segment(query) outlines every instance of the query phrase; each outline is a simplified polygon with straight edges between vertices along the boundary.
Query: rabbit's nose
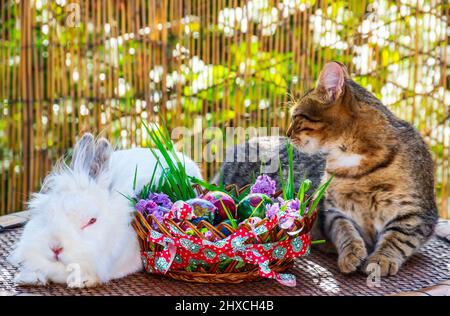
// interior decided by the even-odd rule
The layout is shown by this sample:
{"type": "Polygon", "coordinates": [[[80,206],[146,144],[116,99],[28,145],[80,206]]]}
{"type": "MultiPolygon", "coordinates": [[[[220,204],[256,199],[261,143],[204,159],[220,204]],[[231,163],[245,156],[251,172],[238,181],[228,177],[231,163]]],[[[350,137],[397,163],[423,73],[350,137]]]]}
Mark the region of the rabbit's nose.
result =
{"type": "Polygon", "coordinates": [[[55,260],[59,261],[59,256],[63,251],[63,247],[58,246],[56,247],[51,247],[51,249],[54,255],[55,260]]]}
{"type": "Polygon", "coordinates": [[[52,247],[51,250],[52,250],[54,254],[58,255],[63,251],[63,247],[52,247]]]}

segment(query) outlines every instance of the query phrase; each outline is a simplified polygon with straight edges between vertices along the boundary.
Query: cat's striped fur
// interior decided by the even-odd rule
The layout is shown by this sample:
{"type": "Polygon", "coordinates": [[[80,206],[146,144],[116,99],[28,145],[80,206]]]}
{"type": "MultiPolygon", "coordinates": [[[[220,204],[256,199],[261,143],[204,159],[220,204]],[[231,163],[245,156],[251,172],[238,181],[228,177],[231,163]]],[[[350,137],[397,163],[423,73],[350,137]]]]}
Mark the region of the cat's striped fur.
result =
{"type": "MultiPolygon", "coordinates": [[[[292,119],[288,134],[295,145],[301,150],[312,154],[321,153],[325,154],[325,165],[324,180],[335,174],[327,193],[319,219],[322,233],[334,244],[338,253],[338,266],[343,273],[350,273],[360,269],[368,274],[374,266],[370,263],[378,265],[382,276],[396,274],[405,260],[421,247],[432,234],[437,220],[437,209],[435,201],[433,169],[432,158],[425,143],[419,134],[410,124],[397,118],[374,96],[349,78],[345,69],[342,65],[333,62],[326,65],[319,78],[316,88],[297,101],[292,110],[292,119]]],[[[226,163],[223,171],[225,176],[233,164],[226,163]]],[[[237,182],[235,178],[225,177],[227,183],[237,182]]],[[[248,170],[239,172],[251,174],[248,170]]],[[[324,166],[319,163],[316,167],[324,166]]]]}

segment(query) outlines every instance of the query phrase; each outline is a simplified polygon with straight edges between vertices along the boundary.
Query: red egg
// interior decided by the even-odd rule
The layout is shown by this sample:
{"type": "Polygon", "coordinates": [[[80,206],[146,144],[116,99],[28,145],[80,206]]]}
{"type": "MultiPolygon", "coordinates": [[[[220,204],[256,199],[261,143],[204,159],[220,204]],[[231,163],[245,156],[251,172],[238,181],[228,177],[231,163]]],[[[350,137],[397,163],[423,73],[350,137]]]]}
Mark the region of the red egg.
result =
{"type": "Polygon", "coordinates": [[[218,210],[218,217],[223,220],[224,220],[228,219],[227,215],[224,209],[224,205],[229,212],[230,212],[234,219],[238,215],[236,214],[237,208],[235,203],[232,197],[225,193],[220,191],[213,191],[208,193],[202,198],[204,199],[211,202],[218,210]]]}

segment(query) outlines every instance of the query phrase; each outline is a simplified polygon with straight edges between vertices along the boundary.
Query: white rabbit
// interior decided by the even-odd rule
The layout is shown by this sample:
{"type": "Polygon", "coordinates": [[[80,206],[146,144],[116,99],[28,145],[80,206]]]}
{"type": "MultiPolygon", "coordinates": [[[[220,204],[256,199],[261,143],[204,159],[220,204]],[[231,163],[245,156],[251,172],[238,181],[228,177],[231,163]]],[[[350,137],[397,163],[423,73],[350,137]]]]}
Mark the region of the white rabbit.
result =
{"type": "MultiPolygon", "coordinates": [[[[149,181],[157,161],[149,149],[140,148],[114,152],[109,142],[103,138],[96,141],[91,134],[85,134],[76,145],[70,167],[61,162],[45,180],[41,192],[33,195],[29,204],[31,218],[25,227],[21,238],[9,259],[20,268],[15,280],[17,284],[37,284],[44,285],[48,282],[63,283],[70,287],[88,287],[107,282],[112,279],[120,278],[140,270],[142,266],[138,241],[131,224],[133,209],[128,201],[123,195],[133,196],[133,183],[136,165],[138,169],[136,191],[138,191],[149,181]]],[[[201,178],[199,167],[188,158],[178,154],[184,161],[187,174],[201,178]]],[[[161,175],[160,167],[156,174],[156,180],[161,175]]]]}

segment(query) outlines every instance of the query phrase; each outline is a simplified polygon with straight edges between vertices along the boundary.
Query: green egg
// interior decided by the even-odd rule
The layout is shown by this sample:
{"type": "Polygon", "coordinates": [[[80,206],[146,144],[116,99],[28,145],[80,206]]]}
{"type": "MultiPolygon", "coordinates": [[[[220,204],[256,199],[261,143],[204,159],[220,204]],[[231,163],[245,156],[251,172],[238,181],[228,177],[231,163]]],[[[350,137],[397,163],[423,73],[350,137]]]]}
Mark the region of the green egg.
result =
{"type": "Polygon", "coordinates": [[[273,204],[273,202],[270,197],[264,194],[256,193],[247,196],[241,200],[237,207],[237,214],[240,221],[242,221],[252,216],[254,217],[265,218],[266,206],[273,204]]]}

